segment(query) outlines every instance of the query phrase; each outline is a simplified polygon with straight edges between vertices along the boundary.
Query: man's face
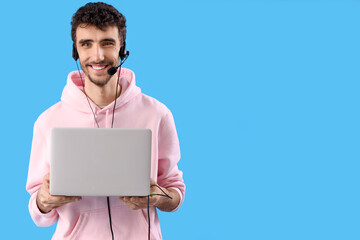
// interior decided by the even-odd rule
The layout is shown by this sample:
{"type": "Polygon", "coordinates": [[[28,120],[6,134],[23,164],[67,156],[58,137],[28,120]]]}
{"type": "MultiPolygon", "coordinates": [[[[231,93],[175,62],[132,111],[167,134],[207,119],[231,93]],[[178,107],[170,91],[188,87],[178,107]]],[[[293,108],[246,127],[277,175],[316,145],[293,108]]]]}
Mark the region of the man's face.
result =
{"type": "Polygon", "coordinates": [[[80,60],[81,67],[88,79],[96,85],[101,87],[107,84],[112,77],[107,72],[108,69],[119,64],[119,55],[120,47],[119,32],[117,26],[109,26],[103,31],[92,25],[80,24],[76,31],[76,45],[80,60]]]}

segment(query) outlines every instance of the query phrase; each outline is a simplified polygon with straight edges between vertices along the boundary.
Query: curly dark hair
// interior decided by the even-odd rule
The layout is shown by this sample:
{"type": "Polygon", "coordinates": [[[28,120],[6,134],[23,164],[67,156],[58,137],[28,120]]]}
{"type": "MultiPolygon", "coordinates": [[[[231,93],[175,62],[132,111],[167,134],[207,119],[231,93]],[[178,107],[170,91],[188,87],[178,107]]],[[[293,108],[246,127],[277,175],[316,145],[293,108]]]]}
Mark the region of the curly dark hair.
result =
{"type": "Polygon", "coordinates": [[[75,46],[76,40],[76,31],[77,27],[81,24],[86,24],[93,25],[102,30],[109,26],[117,26],[119,31],[119,38],[122,45],[126,38],[126,18],[117,10],[112,6],[102,2],[98,2],[96,3],[88,3],[82,7],[79,8],[72,18],[71,25],[72,26],[71,31],[71,36],[75,46]]]}

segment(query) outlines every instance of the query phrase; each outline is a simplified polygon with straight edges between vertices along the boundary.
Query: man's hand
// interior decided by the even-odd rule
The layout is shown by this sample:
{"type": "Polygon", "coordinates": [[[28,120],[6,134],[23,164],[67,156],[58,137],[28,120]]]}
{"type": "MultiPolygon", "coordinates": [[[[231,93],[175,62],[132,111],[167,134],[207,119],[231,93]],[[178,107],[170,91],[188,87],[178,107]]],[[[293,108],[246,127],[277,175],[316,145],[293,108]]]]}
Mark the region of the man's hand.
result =
{"type": "Polygon", "coordinates": [[[47,213],[51,211],[53,209],[72,202],[79,200],[81,200],[81,197],[74,197],[60,196],[56,196],[50,195],[49,189],[50,179],[50,175],[49,173],[45,175],[43,179],[43,183],[39,190],[38,190],[36,202],[39,209],[42,213],[47,213]]]}
{"type": "MultiPolygon", "coordinates": [[[[149,203],[149,207],[156,207],[163,211],[170,211],[176,208],[179,203],[180,199],[180,197],[177,191],[173,189],[170,189],[162,188],[165,193],[171,197],[173,198],[171,199],[165,196],[160,196],[156,195],[150,196],[149,203]]],[[[123,201],[130,209],[135,210],[142,209],[146,209],[148,205],[148,197],[119,197],[119,199],[123,201]]],[[[156,182],[152,179],[151,178],[150,187],[150,193],[153,194],[159,194],[164,195],[164,193],[156,186],[156,182]]]]}

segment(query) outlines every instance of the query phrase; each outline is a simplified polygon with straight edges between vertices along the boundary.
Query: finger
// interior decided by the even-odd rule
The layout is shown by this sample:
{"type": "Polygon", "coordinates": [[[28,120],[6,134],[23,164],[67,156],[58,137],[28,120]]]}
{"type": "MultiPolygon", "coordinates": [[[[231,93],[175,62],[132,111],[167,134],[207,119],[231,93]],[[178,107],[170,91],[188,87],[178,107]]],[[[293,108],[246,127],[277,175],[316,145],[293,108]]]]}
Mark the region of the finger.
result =
{"type": "Polygon", "coordinates": [[[149,207],[153,207],[156,206],[157,202],[158,204],[159,198],[158,196],[151,196],[149,202],[149,207]]]}
{"type": "Polygon", "coordinates": [[[76,199],[65,199],[61,201],[60,202],[64,205],[65,204],[72,203],[80,200],[76,199]]]}
{"type": "Polygon", "coordinates": [[[143,208],[147,208],[147,206],[152,207],[156,205],[158,201],[158,197],[156,196],[150,196],[150,197],[149,201],[147,197],[143,198],[139,198],[135,200],[137,201],[132,202],[135,204],[143,209],[143,208]]]}
{"type": "Polygon", "coordinates": [[[43,202],[42,201],[43,210],[44,210],[48,209],[49,211],[53,209],[61,206],[66,204],[67,203],[56,201],[58,202],[47,201],[47,200],[43,202]]]}
{"type": "Polygon", "coordinates": [[[128,201],[126,197],[119,197],[120,200],[124,202],[128,201]]]}
{"type": "Polygon", "coordinates": [[[50,179],[50,173],[48,171],[48,173],[44,175],[44,180],[46,180],[50,179]]]}
{"type": "Polygon", "coordinates": [[[150,188],[150,193],[155,194],[160,194],[161,192],[156,185],[152,185],[150,188]]]}
{"type": "Polygon", "coordinates": [[[130,203],[134,204],[139,207],[142,208],[148,207],[147,206],[147,201],[148,203],[147,197],[130,197],[128,201],[130,203]]]}
{"type": "Polygon", "coordinates": [[[45,180],[44,180],[42,184],[42,187],[46,189],[49,189],[50,184],[49,181],[45,180]]]}
{"type": "Polygon", "coordinates": [[[142,203],[147,202],[147,197],[132,197],[128,200],[131,202],[136,203],[134,204],[138,203],[142,203]]]}
{"type": "Polygon", "coordinates": [[[119,197],[119,199],[125,203],[130,202],[131,197],[119,197]]]}
{"type": "Polygon", "coordinates": [[[82,197],[65,197],[64,201],[73,202],[77,201],[82,200],[82,197]]]}
{"type": "Polygon", "coordinates": [[[50,173],[47,173],[43,178],[43,182],[46,183],[44,182],[49,183],[50,179],[50,173]]]}
{"type": "Polygon", "coordinates": [[[38,192],[38,196],[41,197],[41,196],[46,197],[50,195],[49,191],[49,187],[45,185],[47,184],[45,183],[46,184],[42,184],[39,189],[38,192]]]}
{"type": "Polygon", "coordinates": [[[69,197],[70,196],[65,196],[61,199],[64,201],[68,202],[72,202],[77,201],[82,199],[82,197],[77,197],[73,196],[69,197]]]}
{"type": "Polygon", "coordinates": [[[80,197],[74,197],[58,196],[52,196],[50,195],[46,200],[45,202],[49,204],[60,204],[65,205],[63,204],[69,203],[83,199],[80,197]]]}
{"type": "Polygon", "coordinates": [[[72,203],[74,201],[59,201],[55,202],[46,202],[42,204],[47,208],[53,209],[59,207],[63,206],[64,205],[72,203]]]}
{"type": "Polygon", "coordinates": [[[129,201],[129,197],[123,196],[124,197],[120,197],[120,199],[126,202],[129,201]]]}
{"type": "Polygon", "coordinates": [[[131,202],[126,202],[126,204],[129,208],[133,210],[137,210],[140,209],[139,206],[138,206],[135,204],[131,202]]]}
{"type": "MultiPolygon", "coordinates": [[[[142,209],[147,208],[148,202],[148,201],[147,197],[119,197],[119,199],[123,201],[126,204],[133,210],[138,209],[142,209]]],[[[150,200],[149,205],[151,208],[156,203],[156,199],[153,198],[151,201],[152,196],[151,198],[150,196],[150,200]]]]}
{"type": "Polygon", "coordinates": [[[75,200],[79,200],[77,199],[81,200],[83,198],[80,196],[64,196],[50,195],[52,196],[56,197],[54,196],[60,197],[64,199],[66,199],[73,200],[71,199],[75,200]]]}

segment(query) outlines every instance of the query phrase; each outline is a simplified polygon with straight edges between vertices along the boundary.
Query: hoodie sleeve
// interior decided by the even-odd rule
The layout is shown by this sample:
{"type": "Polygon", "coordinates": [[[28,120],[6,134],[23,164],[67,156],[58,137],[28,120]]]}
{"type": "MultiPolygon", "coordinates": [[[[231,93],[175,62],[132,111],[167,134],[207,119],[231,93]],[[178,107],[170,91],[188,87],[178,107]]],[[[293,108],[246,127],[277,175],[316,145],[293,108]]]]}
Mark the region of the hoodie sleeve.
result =
{"type": "Polygon", "coordinates": [[[160,124],[158,140],[159,141],[158,150],[158,177],[157,181],[160,186],[167,188],[173,188],[179,193],[180,197],[180,201],[178,205],[172,212],[176,211],[181,205],[184,199],[185,193],[185,185],[183,179],[183,173],[178,168],[177,164],[180,159],[180,150],[178,138],[173,117],[170,111],[169,111],[162,120],[160,124]]]}
{"type": "Polygon", "coordinates": [[[52,211],[46,214],[41,213],[37,206],[36,201],[37,194],[38,190],[42,184],[43,178],[49,171],[49,164],[47,160],[47,151],[48,145],[44,133],[41,132],[39,126],[39,118],[34,127],[32,145],[30,159],[26,189],[31,196],[29,202],[29,211],[32,218],[35,224],[40,227],[46,227],[51,225],[55,223],[58,219],[58,215],[56,210],[52,210],[52,211]]]}

